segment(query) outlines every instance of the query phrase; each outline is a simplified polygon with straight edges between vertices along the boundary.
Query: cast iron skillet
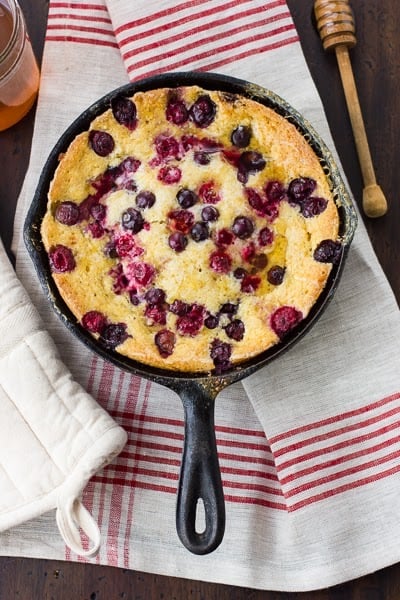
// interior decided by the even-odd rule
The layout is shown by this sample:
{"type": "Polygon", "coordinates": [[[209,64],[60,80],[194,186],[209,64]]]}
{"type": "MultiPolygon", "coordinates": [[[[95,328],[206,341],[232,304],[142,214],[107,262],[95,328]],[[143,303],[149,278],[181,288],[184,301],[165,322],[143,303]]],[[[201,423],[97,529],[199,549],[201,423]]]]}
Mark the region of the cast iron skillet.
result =
{"type": "Polygon", "coordinates": [[[185,72],[156,76],[123,86],[106,95],[91,106],[74,121],[61,137],[51,152],[42,172],[36,192],[26,218],[24,229],[24,239],[40,280],[53,308],[67,328],[88,347],[104,359],[129,372],[149,379],[173,390],[180,396],[184,407],[185,437],[177,498],[176,525],[180,540],[187,549],[196,554],[210,553],[222,542],[225,526],[225,506],[214,431],[214,400],[223,388],[248,376],[282,354],[303,336],[323,313],[337,286],[351,241],[357,224],[357,216],[331,153],[308,122],[286,102],[271,92],[249,82],[211,73],[185,72]],[[177,87],[186,85],[198,85],[206,89],[247,96],[273,109],[293,124],[307,140],[314,150],[331,182],[332,192],[339,209],[340,219],[340,233],[343,249],[340,260],[333,268],[325,289],[309,315],[282,341],[271,349],[231,369],[223,374],[178,372],[149,367],[106,349],[100,345],[80,326],[60,296],[52,278],[47,257],[40,234],[40,225],[46,210],[48,189],[58,163],[60,154],[64,152],[77,134],[87,129],[94,118],[109,108],[111,100],[117,96],[130,96],[137,92],[163,87],[177,87]],[[195,523],[199,499],[204,503],[205,531],[197,531],[195,523]]]}

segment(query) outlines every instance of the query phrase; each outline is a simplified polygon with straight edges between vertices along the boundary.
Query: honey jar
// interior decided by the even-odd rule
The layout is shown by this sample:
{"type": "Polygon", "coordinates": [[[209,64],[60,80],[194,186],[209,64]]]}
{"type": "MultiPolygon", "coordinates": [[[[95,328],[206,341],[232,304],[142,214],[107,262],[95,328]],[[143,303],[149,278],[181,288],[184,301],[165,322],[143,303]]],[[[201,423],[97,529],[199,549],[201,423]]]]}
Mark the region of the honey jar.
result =
{"type": "Polygon", "coordinates": [[[20,7],[15,0],[0,0],[0,131],[7,129],[16,123],[28,113],[35,101],[39,86],[39,71],[26,28],[24,17],[20,7]]]}

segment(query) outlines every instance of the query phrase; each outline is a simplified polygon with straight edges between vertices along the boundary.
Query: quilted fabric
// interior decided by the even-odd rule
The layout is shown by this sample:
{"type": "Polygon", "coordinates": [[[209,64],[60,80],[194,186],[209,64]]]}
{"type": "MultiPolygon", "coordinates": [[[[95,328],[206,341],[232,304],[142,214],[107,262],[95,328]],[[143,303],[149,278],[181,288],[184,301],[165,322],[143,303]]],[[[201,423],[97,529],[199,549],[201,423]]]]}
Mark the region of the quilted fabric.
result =
{"type": "Polygon", "coordinates": [[[57,507],[57,523],[67,544],[79,554],[91,555],[99,549],[100,538],[96,524],[79,500],[80,493],[92,475],[110,462],[121,451],[126,441],[126,433],[114,421],[73,378],[63,363],[53,342],[28,296],[15,274],[1,244],[0,249],[0,507],[0,532],[57,507]],[[91,547],[84,549],[77,533],[79,525],[92,541],[91,547]]]}

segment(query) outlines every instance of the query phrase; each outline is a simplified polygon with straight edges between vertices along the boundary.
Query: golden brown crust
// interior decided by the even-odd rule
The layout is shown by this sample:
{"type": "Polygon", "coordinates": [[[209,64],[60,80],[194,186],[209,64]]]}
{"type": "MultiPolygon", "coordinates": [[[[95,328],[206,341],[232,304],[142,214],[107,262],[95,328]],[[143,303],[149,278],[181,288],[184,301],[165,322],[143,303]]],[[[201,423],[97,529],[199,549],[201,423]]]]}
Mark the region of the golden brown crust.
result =
{"type": "MultiPolygon", "coordinates": [[[[214,366],[209,349],[215,339],[230,345],[232,363],[240,362],[265,350],[280,340],[270,325],[271,314],[281,306],[294,307],[305,318],[321,293],[331,269],[331,264],[315,261],[312,254],[322,239],[336,240],[338,235],[338,213],[327,181],[318,159],[306,141],[291,124],[272,110],[244,97],[227,98],[220,92],[207,92],[193,86],[175,92],[165,89],[137,93],[133,98],[137,111],[137,126],[133,131],[117,122],[111,109],[94,120],[90,129],[110,132],[115,144],[112,152],[103,157],[94,152],[89,142],[89,131],[78,135],[61,159],[50,188],[48,207],[42,226],[42,237],[48,253],[58,244],[71,249],[75,260],[75,269],[53,275],[62,296],[78,320],[90,311],[102,312],[110,323],[124,323],[129,337],[115,349],[122,354],[149,365],[180,371],[210,371],[214,366]],[[199,191],[201,184],[212,181],[222,198],[215,206],[219,212],[218,221],[209,224],[210,237],[197,243],[187,232],[188,243],[184,251],[178,253],[169,247],[168,238],[173,228],[168,213],[179,208],[175,194],[183,188],[199,191]],[[299,206],[285,198],[278,203],[278,215],[273,217],[261,214],[249,205],[249,188],[264,197],[267,182],[278,181],[285,190],[295,178],[310,178],[317,183],[311,196],[323,198],[327,203],[321,213],[311,217],[304,217],[299,206]],[[129,232],[121,226],[121,215],[129,207],[136,208],[135,199],[140,190],[152,190],[157,198],[153,207],[140,209],[146,224],[133,238],[141,253],[136,256],[105,256],[105,244],[129,232]],[[217,105],[215,119],[202,129],[189,119],[182,126],[166,120],[166,106],[173,92],[189,107],[204,93],[217,105]],[[98,201],[106,207],[107,216],[102,222],[103,234],[98,237],[91,231],[92,216],[72,225],[62,224],[55,217],[56,207],[67,201],[83,207],[82,202],[97,193],[98,201]],[[219,325],[214,329],[204,326],[194,335],[176,332],[178,316],[168,308],[175,300],[204,307],[208,314],[219,315],[219,325]],[[139,305],[133,305],[130,299],[132,286],[121,290],[116,283],[115,267],[120,264],[125,277],[130,271],[130,264],[144,261],[155,269],[151,282],[138,290],[139,305]],[[134,157],[141,164],[129,179],[135,181],[127,186],[116,184],[103,195],[92,185],[127,157],[134,157]],[[237,215],[248,217],[256,229],[247,240],[233,236],[233,243],[226,245],[216,244],[217,230],[230,230],[237,215]],[[193,160],[195,148],[182,150],[182,135],[215,141],[220,145],[219,149],[208,154],[209,164],[199,164],[193,160]],[[258,172],[251,172],[245,182],[238,180],[237,156],[245,150],[260,153],[266,160],[266,166],[258,172]],[[148,289],[156,287],[166,292],[163,307],[165,322],[155,322],[143,297],[148,289]],[[171,137],[180,142],[180,154],[158,159],[154,144],[158,136],[171,137]],[[176,342],[171,356],[162,356],[154,340],[156,333],[166,329],[174,333],[176,342]],[[217,250],[227,252],[233,261],[228,273],[217,272],[210,267],[210,255],[217,250]],[[239,150],[232,145],[231,132],[239,125],[250,127],[252,134],[247,148],[239,150]],[[255,291],[242,291],[242,280],[232,274],[240,266],[260,280],[255,291]],[[164,165],[180,167],[180,181],[170,185],[158,179],[164,165]],[[226,327],[233,320],[240,320],[244,325],[243,339],[238,341],[228,336],[226,327]],[[276,264],[284,268],[283,282],[279,285],[268,283],[267,271],[276,264]],[[261,246],[258,241],[259,231],[267,226],[273,232],[274,241],[261,246]],[[236,305],[236,315],[220,314],[221,306],[227,303],[236,305]]],[[[205,204],[200,199],[190,210],[196,223],[205,204]]]]}

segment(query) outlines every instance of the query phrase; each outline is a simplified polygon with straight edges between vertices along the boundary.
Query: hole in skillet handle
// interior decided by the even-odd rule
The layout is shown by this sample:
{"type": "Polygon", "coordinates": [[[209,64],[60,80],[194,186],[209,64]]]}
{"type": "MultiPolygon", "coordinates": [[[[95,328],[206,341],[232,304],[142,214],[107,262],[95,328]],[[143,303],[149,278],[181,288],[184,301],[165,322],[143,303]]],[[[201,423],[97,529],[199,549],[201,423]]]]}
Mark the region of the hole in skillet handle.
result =
{"type": "Polygon", "coordinates": [[[198,555],[203,555],[214,551],[220,544],[223,538],[225,530],[225,508],[223,490],[217,452],[214,423],[214,409],[216,393],[199,382],[187,381],[176,389],[183,403],[185,419],[185,434],[180,477],[177,497],[176,526],[178,535],[183,545],[191,552],[198,555]],[[196,531],[196,523],[199,501],[203,502],[205,527],[202,532],[196,531]]]}

